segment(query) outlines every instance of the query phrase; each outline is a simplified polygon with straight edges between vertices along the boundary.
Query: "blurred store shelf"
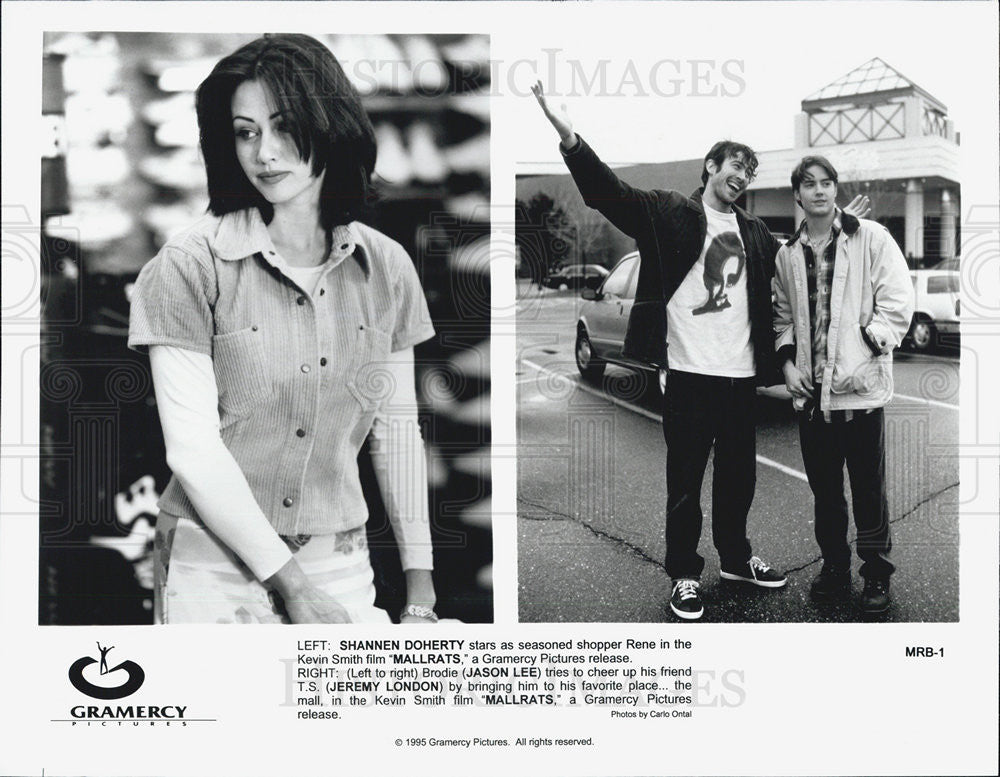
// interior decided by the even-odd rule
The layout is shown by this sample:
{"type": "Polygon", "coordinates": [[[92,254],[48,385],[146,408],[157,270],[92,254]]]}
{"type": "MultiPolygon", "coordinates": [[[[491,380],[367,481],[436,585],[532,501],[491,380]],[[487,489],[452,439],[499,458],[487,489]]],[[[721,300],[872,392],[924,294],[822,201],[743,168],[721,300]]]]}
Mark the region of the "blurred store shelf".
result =
{"type": "Polygon", "coordinates": [[[205,178],[204,165],[199,152],[196,148],[186,148],[171,152],[148,156],[139,161],[136,171],[151,184],[180,196],[195,192],[205,192],[205,200],[207,204],[207,192],[205,178]]]}
{"type": "Polygon", "coordinates": [[[120,185],[133,174],[133,169],[124,150],[116,146],[99,147],[89,146],[79,146],[75,147],[71,145],[66,154],[67,166],[71,195],[75,197],[87,196],[105,189],[112,189],[120,185]]]}
{"type": "Polygon", "coordinates": [[[100,93],[112,93],[121,87],[121,64],[122,54],[118,37],[112,33],[89,35],[81,33],[71,33],[60,36],[50,43],[46,42],[45,51],[65,56],[63,68],[65,89],[67,93],[95,92],[100,93]]]}
{"type": "Polygon", "coordinates": [[[71,146],[79,147],[117,145],[124,143],[128,129],[134,118],[134,113],[127,96],[123,94],[88,91],[69,95],[65,101],[66,125],[69,131],[67,140],[71,146]]]}
{"type": "Polygon", "coordinates": [[[44,232],[50,237],[74,244],[86,252],[98,252],[109,249],[115,242],[121,240],[130,234],[135,224],[134,217],[115,203],[103,200],[76,200],[70,214],[46,218],[44,232]]]}
{"type": "Polygon", "coordinates": [[[168,59],[148,59],[143,64],[143,70],[146,75],[154,79],[157,87],[160,91],[168,94],[177,93],[193,93],[201,82],[207,77],[222,54],[218,56],[205,57],[192,61],[168,59]]]}

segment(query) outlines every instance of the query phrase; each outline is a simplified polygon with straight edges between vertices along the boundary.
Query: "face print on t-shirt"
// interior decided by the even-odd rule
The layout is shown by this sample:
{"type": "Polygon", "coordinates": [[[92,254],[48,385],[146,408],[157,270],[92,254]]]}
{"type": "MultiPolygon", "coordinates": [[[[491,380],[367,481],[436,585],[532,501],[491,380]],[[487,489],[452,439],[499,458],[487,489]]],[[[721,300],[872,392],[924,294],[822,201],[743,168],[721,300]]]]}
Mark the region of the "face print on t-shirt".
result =
{"type": "Polygon", "coordinates": [[[738,221],[735,212],[717,212],[705,206],[706,229],[700,255],[667,303],[667,356],[670,369],[702,374],[737,378],[754,376],[755,372],[755,359],[750,337],[751,332],[747,291],[747,257],[742,244],[738,221]]]}
{"type": "Polygon", "coordinates": [[[703,281],[708,293],[708,298],[705,303],[692,311],[695,316],[724,310],[731,307],[726,290],[738,282],[743,272],[745,263],[745,255],[739,235],[734,232],[723,232],[712,239],[705,256],[703,281]]]}

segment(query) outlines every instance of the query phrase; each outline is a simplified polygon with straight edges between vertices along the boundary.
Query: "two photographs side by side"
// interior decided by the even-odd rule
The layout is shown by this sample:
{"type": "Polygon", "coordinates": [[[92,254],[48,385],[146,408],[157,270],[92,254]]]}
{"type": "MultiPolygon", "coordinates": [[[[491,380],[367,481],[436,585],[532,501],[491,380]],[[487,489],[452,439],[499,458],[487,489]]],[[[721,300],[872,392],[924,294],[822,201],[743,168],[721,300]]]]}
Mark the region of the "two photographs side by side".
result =
{"type": "MultiPolygon", "coordinates": [[[[349,578],[388,619],[493,620],[490,436],[490,48],[484,35],[273,35],[49,32],[44,41],[43,114],[54,139],[41,158],[43,211],[39,623],[65,625],[171,622],[161,605],[215,578],[225,612],[189,612],[175,603],[174,622],[263,622],[358,615],[289,612],[287,577],[337,558],[319,577],[349,578]],[[314,211],[316,241],[281,226],[304,202],[314,211]],[[183,547],[204,565],[184,584],[183,547]],[[340,131],[344,158],[315,141],[340,131]],[[287,80],[296,56],[313,79],[287,80]],[[248,62],[276,62],[251,77],[248,62]],[[232,530],[232,515],[255,516],[232,530]]],[[[520,622],[950,622],[959,614],[958,416],[963,212],[959,125],[947,111],[951,95],[924,86],[918,62],[843,54],[837,71],[818,69],[791,109],[741,140],[685,101],[683,120],[705,140],[697,154],[629,142],[629,123],[593,138],[572,108],[601,99],[577,92],[568,110],[554,80],[539,78],[521,135],[546,135],[558,157],[516,165],[517,610],[520,622]]],[[[673,103],[635,100],[652,115],[673,103]]],[[[734,88],[742,81],[723,65],[718,77],[734,88]]]]}

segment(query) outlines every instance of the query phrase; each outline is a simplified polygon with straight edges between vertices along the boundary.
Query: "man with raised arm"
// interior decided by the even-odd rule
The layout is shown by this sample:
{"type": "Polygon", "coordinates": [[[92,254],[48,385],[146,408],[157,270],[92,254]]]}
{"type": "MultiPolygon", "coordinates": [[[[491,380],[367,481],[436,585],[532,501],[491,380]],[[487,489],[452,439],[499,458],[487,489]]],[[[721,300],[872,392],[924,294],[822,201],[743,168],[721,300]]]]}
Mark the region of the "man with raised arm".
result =
{"type": "Polygon", "coordinates": [[[752,553],[746,530],[756,482],[755,414],[756,387],[781,381],[775,366],[771,284],[779,244],[760,220],[734,205],[754,176],[759,161],[750,146],[726,140],[715,143],[704,158],[701,187],[689,196],[673,190],[637,190],[619,179],[575,132],[564,106],[554,110],[546,101],[540,81],[532,88],[537,101],[560,137],[560,150],[585,202],[637,242],[640,258],[638,286],[623,349],[630,358],[668,369],[663,415],[663,431],[667,447],[666,570],[673,581],[669,607],[680,619],[699,619],[704,610],[699,588],[705,559],[698,553],[703,517],[699,500],[708,456],[714,450],[712,536],[719,555],[722,578],[768,588],[783,587],[788,580],[752,553]]]}
{"type": "Polygon", "coordinates": [[[777,353],[798,416],[802,457],[815,502],[815,534],[825,563],[811,586],[811,597],[820,601],[847,599],[851,590],[851,551],[847,541],[848,516],[843,473],[845,461],[850,479],[858,554],[863,561],[860,572],[865,581],[861,605],[867,613],[881,613],[889,608],[889,578],[895,568],[889,559],[891,544],[885,477],[885,436],[883,407],[893,398],[892,352],[906,334],[913,311],[913,291],[905,259],[887,230],[876,222],[861,220],[836,208],[838,173],[823,156],[806,156],[791,173],[792,192],[806,218],[777,256],[774,323],[777,353]]]}

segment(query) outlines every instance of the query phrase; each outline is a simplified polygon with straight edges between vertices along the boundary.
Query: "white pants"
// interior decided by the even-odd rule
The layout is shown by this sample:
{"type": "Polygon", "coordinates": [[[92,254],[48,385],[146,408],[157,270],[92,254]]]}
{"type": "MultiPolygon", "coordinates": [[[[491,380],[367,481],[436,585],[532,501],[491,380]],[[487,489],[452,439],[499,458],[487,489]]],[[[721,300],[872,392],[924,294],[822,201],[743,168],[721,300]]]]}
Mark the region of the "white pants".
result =
{"type": "MultiPolygon", "coordinates": [[[[174,517],[161,512],[157,519],[154,555],[154,621],[160,623],[289,623],[288,617],[273,595],[258,581],[244,564],[205,527],[191,519],[174,517]]],[[[329,535],[317,535],[295,552],[295,558],[311,582],[344,606],[353,622],[386,624],[392,622],[386,612],[374,606],[375,592],[364,527],[329,535]]]]}

